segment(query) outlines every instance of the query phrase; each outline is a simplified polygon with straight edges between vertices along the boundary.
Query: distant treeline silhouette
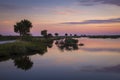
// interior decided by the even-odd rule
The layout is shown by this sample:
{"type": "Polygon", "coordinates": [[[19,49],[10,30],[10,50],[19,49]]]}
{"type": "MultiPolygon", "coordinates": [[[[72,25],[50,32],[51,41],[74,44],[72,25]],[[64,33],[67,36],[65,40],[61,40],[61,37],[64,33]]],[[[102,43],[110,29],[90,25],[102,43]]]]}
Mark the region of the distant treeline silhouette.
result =
{"type": "Polygon", "coordinates": [[[112,39],[120,38],[120,35],[84,35],[80,34],[82,35],[74,34],[70,34],[72,33],[68,34],[67,31],[65,32],[64,36],[60,36],[58,32],[57,34],[56,31],[53,36],[53,33],[47,33],[47,30],[43,30],[40,32],[41,36],[32,36],[31,32],[30,34],[30,29],[33,27],[32,22],[26,19],[24,19],[20,21],[15,23],[14,27],[13,25],[14,29],[14,32],[19,34],[21,36],[12,36],[14,35],[10,36],[4,36],[0,34],[0,40],[14,40],[19,38],[20,39],[25,39],[29,40],[34,37],[37,38],[50,38],[59,39],[68,37],[73,38],[79,38],[83,37],[94,38],[104,38],[102,39],[109,38],[114,38],[112,39]]]}
{"type": "MultiPolygon", "coordinates": [[[[69,37],[76,38],[86,38],[84,37],[91,38],[101,38],[105,39],[108,38],[115,39],[120,38],[120,35],[82,35],[78,36],[80,35],[74,36],[70,36],[66,35],[69,37]]],[[[20,36],[15,36],[13,35],[14,36],[9,35],[11,36],[6,36],[0,35],[0,41],[7,40],[15,40],[20,38],[20,36]]],[[[61,35],[57,36],[59,35],[55,36],[52,35],[52,37],[55,38],[56,37],[61,38],[65,38],[65,36],[59,36],[61,35]]],[[[32,36],[35,38],[42,38],[44,36],[32,36]]],[[[51,37],[51,34],[49,34],[50,35],[51,37]]]]}
{"type": "Polygon", "coordinates": [[[93,38],[114,38],[112,39],[120,38],[120,35],[90,35],[86,37],[93,38]]]}

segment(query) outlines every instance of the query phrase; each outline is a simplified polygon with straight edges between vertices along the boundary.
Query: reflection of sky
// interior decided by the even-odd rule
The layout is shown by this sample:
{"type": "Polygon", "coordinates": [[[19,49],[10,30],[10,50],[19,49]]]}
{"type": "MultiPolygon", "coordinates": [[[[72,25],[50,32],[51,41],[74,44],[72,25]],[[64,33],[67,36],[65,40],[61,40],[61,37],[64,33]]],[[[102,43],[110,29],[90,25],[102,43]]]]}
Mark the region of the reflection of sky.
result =
{"type": "Polygon", "coordinates": [[[80,69],[81,71],[94,72],[105,72],[116,73],[120,73],[120,64],[117,64],[119,65],[105,67],[99,68],[95,66],[85,66],[80,69]]]}
{"type": "Polygon", "coordinates": [[[37,54],[37,55],[30,56],[31,60],[32,62],[33,60],[33,66],[30,70],[26,71],[24,71],[17,69],[11,65],[10,69],[8,70],[7,68],[9,67],[3,67],[7,64],[9,64],[13,62],[7,63],[5,65],[5,62],[1,64],[0,62],[0,66],[3,65],[0,68],[0,71],[2,71],[0,78],[5,79],[10,78],[8,79],[17,80],[31,80],[32,79],[41,80],[39,79],[44,80],[76,80],[80,79],[85,80],[91,79],[89,80],[119,80],[120,78],[119,73],[120,55],[118,52],[114,51],[95,51],[97,52],[82,50],[82,48],[92,48],[94,49],[96,44],[96,48],[115,48],[113,49],[120,48],[120,46],[119,39],[82,39],[84,38],[78,40],[80,40],[80,43],[84,43],[86,45],[84,46],[80,46],[80,48],[79,50],[71,51],[66,51],[62,52],[55,46],[51,47],[53,48],[48,48],[48,52],[43,55],[42,56],[37,54]],[[3,77],[7,75],[9,76],[7,77],[3,77]],[[5,70],[7,69],[8,71],[5,70]],[[11,72],[13,73],[10,73],[11,72]],[[17,76],[14,76],[15,75],[17,76]]]}
{"type": "Polygon", "coordinates": [[[33,24],[32,34],[35,35],[39,35],[39,32],[44,29],[50,30],[48,31],[50,32],[58,32],[61,34],[65,33],[66,32],[70,33],[85,34],[120,34],[120,13],[119,8],[120,10],[119,0],[101,0],[103,1],[97,0],[74,0],[2,0],[0,3],[0,34],[4,34],[9,35],[15,34],[13,30],[13,25],[18,21],[25,18],[25,19],[29,19],[33,24]],[[68,24],[60,24],[62,23],[70,23],[68,24]]]}
{"type": "Polygon", "coordinates": [[[117,48],[80,48],[83,50],[93,52],[95,52],[105,51],[112,52],[119,52],[120,54],[120,48],[116,49],[117,48]]]}
{"type": "MultiPolygon", "coordinates": [[[[38,58],[41,56],[35,56],[33,57],[35,61],[35,62],[39,63],[40,62],[36,60],[41,60],[45,61],[46,64],[42,64],[45,66],[48,66],[50,62],[51,66],[54,65],[61,67],[69,67],[67,66],[74,68],[91,65],[97,66],[101,68],[102,67],[114,66],[115,65],[120,64],[120,61],[119,56],[120,56],[119,52],[120,52],[119,50],[120,46],[119,39],[86,39],[88,38],[84,39],[83,38],[78,40],[80,40],[80,43],[84,43],[84,46],[80,46],[79,49],[80,50],[71,51],[67,51],[61,52],[57,47],[53,46],[53,49],[49,49],[48,51],[50,51],[44,55],[42,56],[44,57],[38,58]],[[92,50],[85,50],[87,49],[91,48],[90,49],[92,50]],[[102,48],[102,52],[101,50],[102,48]]],[[[41,66],[43,65],[39,64],[37,64],[41,66]]]]}

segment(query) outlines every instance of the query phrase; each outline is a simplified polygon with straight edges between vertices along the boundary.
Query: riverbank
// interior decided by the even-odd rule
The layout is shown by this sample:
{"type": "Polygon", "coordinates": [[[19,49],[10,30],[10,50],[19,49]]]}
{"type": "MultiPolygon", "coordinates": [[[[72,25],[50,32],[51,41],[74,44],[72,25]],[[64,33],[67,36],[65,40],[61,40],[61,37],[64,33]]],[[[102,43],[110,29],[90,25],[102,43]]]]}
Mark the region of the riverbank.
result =
{"type": "Polygon", "coordinates": [[[0,44],[12,43],[16,41],[17,40],[9,40],[5,41],[0,41],[0,44]]]}
{"type": "Polygon", "coordinates": [[[31,54],[38,53],[42,53],[46,52],[47,47],[43,42],[39,41],[40,42],[36,41],[37,42],[34,41],[30,42],[26,41],[22,41],[18,40],[18,41],[11,43],[0,44],[0,57],[12,56],[23,55],[31,54]]]}
{"type": "MultiPolygon", "coordinates": [[[[99,38],[106,39],[107,38],[116,39],[120,38],[120,35],[77,35],[75,36],[67,36],[67,37],[74,38],[85,38],[83,37],[92,38],[99,38]]],[[[0,36],[0,41],[4,41],[13,40],[18,40],[22,38],[19,36],[0,36]]],[[[30,37],[31,39],[31,37],[35,39],[43,39],[43,37],[41,36],[32,36],[28,37],[24,37],[29,40],[30,37]]],[[[56,39],[61,39],[66,38],[66,36],[56,36],[58,37],[54,36],[51,38],[56,39]]]]}

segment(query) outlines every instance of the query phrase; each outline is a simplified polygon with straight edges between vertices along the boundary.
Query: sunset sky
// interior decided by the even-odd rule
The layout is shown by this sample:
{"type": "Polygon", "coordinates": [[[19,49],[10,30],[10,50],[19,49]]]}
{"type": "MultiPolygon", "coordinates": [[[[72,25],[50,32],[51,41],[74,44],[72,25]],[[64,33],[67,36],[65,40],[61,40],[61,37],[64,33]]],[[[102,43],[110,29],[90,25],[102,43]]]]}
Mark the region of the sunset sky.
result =
{"type": "Polygon", "coordinates": [[[40,34],[40,31],[45,29],[48,30],[49,33],[53,33],[57,32],[61,35],[63,35],[67,32],[68,34],[72,33],[73,34],[79,34],[77,35],[86,34],[95,34],[100,35],[107,34],[120,34],[120,0],[0,0],[0,34],[5,35],[18,35],[18,34],[14,32],[14,30],[13,25],[23,19],[27,19],[31,21],[33,25],[33,27],[31,30],[32,35],[37,36],[41,35],[40,34]]]}

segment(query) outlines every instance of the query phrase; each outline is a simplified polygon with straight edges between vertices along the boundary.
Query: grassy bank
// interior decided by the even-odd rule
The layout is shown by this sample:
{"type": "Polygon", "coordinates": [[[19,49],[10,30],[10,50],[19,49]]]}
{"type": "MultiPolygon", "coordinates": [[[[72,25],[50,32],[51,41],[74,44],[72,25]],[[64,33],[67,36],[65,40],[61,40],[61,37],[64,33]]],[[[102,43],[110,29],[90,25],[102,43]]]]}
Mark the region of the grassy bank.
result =
{"type": "Polygon", "coordinates": [[[1,41],[14,40],[19,39],[19,36],[0,36],[0,41],[1,41]]]}
{"type": "Polygon", "coordinates": [[[17,41],[13,43],[11,43],[1,44],[0,47],[0,57],[10,56],[23,55],[31,54],[38,53],[42,53],[46,52],[47,48],[47,47],[44,43],[40,41],[38,42],[39,41],[35,41],[29,42],[31,41],[27,42],[29,41],[17,41]]]}

